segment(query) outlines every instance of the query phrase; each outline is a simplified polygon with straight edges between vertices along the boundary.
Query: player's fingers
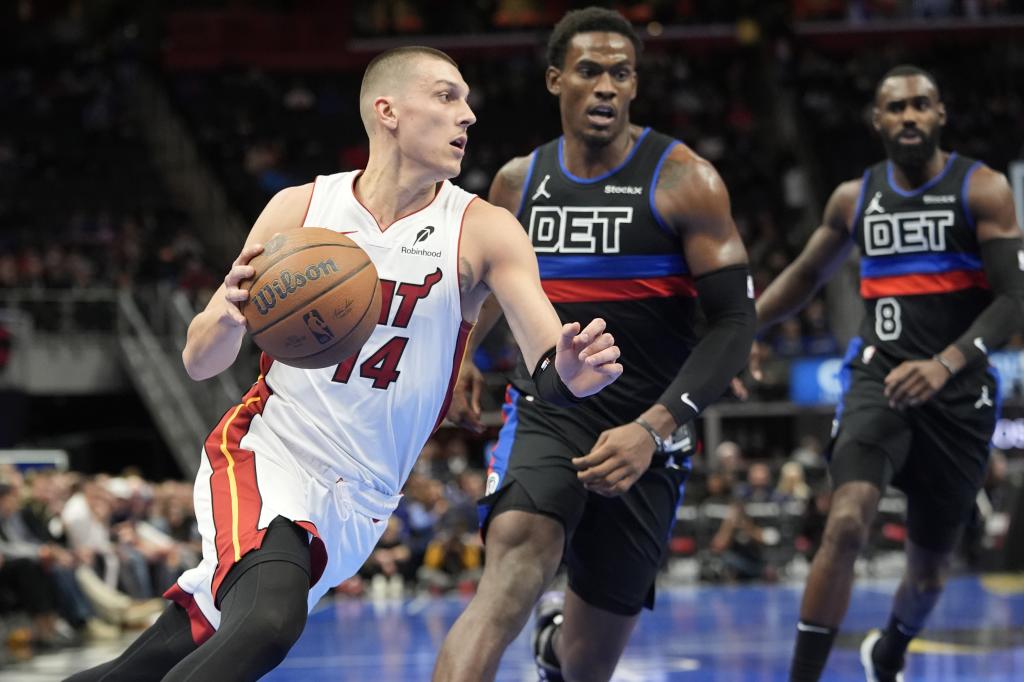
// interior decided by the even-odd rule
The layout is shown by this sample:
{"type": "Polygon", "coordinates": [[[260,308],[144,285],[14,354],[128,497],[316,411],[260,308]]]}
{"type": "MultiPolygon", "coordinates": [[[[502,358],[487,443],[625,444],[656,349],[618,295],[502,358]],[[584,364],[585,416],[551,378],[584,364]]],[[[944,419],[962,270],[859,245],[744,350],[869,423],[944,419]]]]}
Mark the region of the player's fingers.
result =
{"type": "Polygon", "coordinates": [[[611,334],[605,333],[597,337],[579,353],[579,359],[584,360],[589,356],[601,351],[614,345],[614,338],[611,334]]]}
{"type": "Polygon", "coordinates": [[[611,485],[616,481],[628,474],[629,470],[628,463],[618,459],[609,459],[597,466],[577,473],[578,479],[585,485],[589,484],[601,487],[606,487],[611,485]]]}
{"type": "Polygon", "coordinates": [[[580,332],[580,323],[576,322],[574,322],[563,325],[559,341],[557,347],[558,351],[573,348],[574,340],[580,332]]]}
{"type": "Polygon", "coordinates": [[[254,267],[247,265],[234,265],[229,271],[225,277],[224,281],[227,287],[236,287],[242,281],[250,278],[254,276],[255,272],[254,267]]]}
{"type": "Polygon", "coordinates": [[[595,318],[582,330],[581,335],[586,335],[591,339],[595,339],[605,332],[606,326],[606,322],[601,318],[595,318]]]}
{"type": "Polygon", "coordinates": [[[234,265],[245,265],[262,252],[264,248],[262,244],[257,243],[244,247],[235,261],[234,265]]]}
{"type": "Polygon", "coordinates": [[[612,362],[595,366],[591,369],[597,373],[609,377],[614,380],[622,375],[624,368],[621,363],[612,362]]]}
{"type": "Polygon", "coordinates": [[[730,382],[730,388],[734,395],[741,401],[746,401],[749,397],[749,392],[745,385],[738,377],[734,377],[730,382]]]}
{"type": "Polygon", "coordinates": [[[231,320],[236,324],[243,326],[246,324],[246,319],[236,305],[232,304],[227,306],[227,313],[231,320]]]}
{"type": "Polygon", "coordinates": [[[589,356],[585,358],[586,365],[593,367],[617,361],[621,354],[620,349],[616,346],[612,346],[589,356]]]}
{"type": "Polygon", "coordinates": [[[606,445],[606,441],[603,441],[599,438],[590,452],[583,456],[572,459],[572,464],[580,471],[586,470],[600,464],[609,458],[613,454],[614,449],[606,445]]]}
{"type": "Polygon", "coordinates": [[[235,287],[225,289],[224,297],[233,303],[241,303],[247,301],[249,296],[249,291],[235,287]]]}
{"type": "Polygon", "coordinates": [[[608,475],[617,470],[629,465],[629,463],[619,457],[612,457],[617,453],[613,450],[611,455],[598,465],[577,472],[577,477],[585,483],[592,483],[602,481],[607,479],[608,475]]]}

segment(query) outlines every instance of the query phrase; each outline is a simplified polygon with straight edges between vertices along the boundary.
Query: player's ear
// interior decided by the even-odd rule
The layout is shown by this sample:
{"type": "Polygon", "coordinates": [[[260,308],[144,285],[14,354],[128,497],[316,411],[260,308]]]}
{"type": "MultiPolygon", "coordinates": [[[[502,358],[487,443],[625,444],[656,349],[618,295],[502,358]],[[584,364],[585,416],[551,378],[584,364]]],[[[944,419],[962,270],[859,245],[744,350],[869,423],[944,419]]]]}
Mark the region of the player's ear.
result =
{"type": "Polygon", "coordinates": [[[871,124],[874,130],[879,133],[881,132],[881,111],[879,107],[875,104],[872,108],[871,124]]]}
{"type": "Polygon", "coordinates": [[[937,110],[939,117],[939,123],[940,127],[946,125],[947,118],[946,109],[943,102],[939,101],[937,105],[937,110]]]}
{"type": "Polygon", "coordinates": [[[395,130],[398,126],[398,118],[392,98],[382,96],[376,98],[373,103],[374,109],[377,119],[383,126],[389,130],[395,130]]]}
{"type": "Polygon", "coordinates": [[[562,71],[554,66],[548,66],[545,72],[546,85],[548,90],[552,95],[559,96],[561,93],[560,78],[562,71]]]}

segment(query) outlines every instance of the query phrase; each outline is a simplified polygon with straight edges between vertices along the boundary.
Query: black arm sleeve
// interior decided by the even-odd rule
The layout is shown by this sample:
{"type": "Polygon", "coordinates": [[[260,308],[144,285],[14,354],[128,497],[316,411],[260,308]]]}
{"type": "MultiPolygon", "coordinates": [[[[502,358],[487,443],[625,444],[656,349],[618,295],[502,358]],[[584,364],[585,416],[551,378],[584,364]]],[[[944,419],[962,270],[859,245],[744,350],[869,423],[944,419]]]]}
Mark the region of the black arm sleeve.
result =
{"type": "Polygon", "coordinates": [[[576,405],[584,399],[578,397],[566,386],[557,372],[554,363],[556,348],[552,347],[541,356],[532,374],[532,378],[539,397],[552,404],[565,407],[576,405]]]}
{"type": "Polygon", "coordinates": [[[986,276],[995,298],[977,317],[969,328],[954,344],[963,354],[967,360],[967,366],[983,362],[988,350],[994,350],[1004,345],[1014,333],[1024,329],[1024,241],[1020,238],[987,240],[979,245],[986,276]]]}
{"type": "Polygon", "coordinates": [[[723,394],[730,381],[747,363],[756,328],[756,316],[748,266],[728,266],[697,277],[696,286],[701,307],[707,319],[708,329],[689,356],[676,377],[657,402],[668,409],[679,426],[691,421],[698,413],[723,394]]]}

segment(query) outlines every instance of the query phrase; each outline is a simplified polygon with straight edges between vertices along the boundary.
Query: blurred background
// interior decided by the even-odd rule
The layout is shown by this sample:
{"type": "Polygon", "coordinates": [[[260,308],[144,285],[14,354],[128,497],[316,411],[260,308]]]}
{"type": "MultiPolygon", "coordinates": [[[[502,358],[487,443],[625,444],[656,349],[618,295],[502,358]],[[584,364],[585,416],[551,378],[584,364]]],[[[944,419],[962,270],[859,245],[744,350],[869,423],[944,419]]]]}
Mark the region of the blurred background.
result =
{"type": "MultiPolygon", "coordinates": [[[[321,175],[361,167],[368,156],[356,101],[362,70],[375,53],[402,44],[426,44],[447,51],[460,63],[478,119],[457,185],[484,195],[499,166],[560,134],[556,104],[542,85],[546,34],[566,10],[591,4],[613,6],[640,28],[646,44],[632,120],[678,137],[715,165],[730,189],[734,217],[749,251],[759,291],[798,254],[833,188],[884,156],[868,122],[878,76],[896,64],[911,62],[936,73],[949,114],[941,145],[981,160],[1012,178],[1019,216],[1024,196],[1024,0],[659,0],[607,3],[523,0],[474,0],[455,9],[439,0],[267,0],[251,2],[228,0],[11,0],[0,4],[0,539],[5,573],[0,573],[0,663],[117,632],[152,615],[164,588],[196,560],[199,545],[190,503],[201,440],[257,376],[256,352],[247,346],[229,373],[201,383],[189,381],[179,361],[187,324],[217,287],[259,211],[276,191],[321,175]],[[42,584],[53,598],[30,600],[22,586],[42,584]]],[[[822,454],[839,390],[839,360],[862,315],[853,260],[803,313],[766,334],[765,377],[745,403],[726,397],[699,420],[700,447],[673,534],[666,583],[800,580],[819,542],[830,499],[822,454]]],[[[444,426],[428,444],[377,553],[338,593],[372,596],[472,591],[483,559],[474,521],[505,382],[517,356],[508,333],[499,327],[476,355],[491,388],[484,403],[489,430],[481,437],[444,426]]],[[[992,357],[1002,374],[1003,409],[977,520],[956,556],[959,571],[1024,571],[1024,353],[1020,339],[992,357]]],[[[862,572],[898,574],[904,499],[892,490],[885,495],[862,572]]]]}

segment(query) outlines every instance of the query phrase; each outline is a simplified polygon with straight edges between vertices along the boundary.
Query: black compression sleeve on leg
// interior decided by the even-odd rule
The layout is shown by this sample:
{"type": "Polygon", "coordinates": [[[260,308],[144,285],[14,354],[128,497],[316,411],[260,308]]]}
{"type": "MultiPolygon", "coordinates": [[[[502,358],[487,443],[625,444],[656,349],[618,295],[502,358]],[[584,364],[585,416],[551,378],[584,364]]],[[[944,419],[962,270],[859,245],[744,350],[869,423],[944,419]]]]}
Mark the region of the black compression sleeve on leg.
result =
{"type": "Polygon", "coordinates": [[[200,680],[256,680],[277,666],[285,657],[302,632],[306,621],[309,576],[301,567],[290,561],[272,560],[256,564],[243,573],[224,595],[221,604],[221,623],[216,633],[200,647],[177,665],[163,678],[164,682],[180,682],[200,680]]]}
{"type": "Polygon", "coordinates": [[[986,276],[995,298],[978,316],[969,328],[954,344],[965,356],[968,365],[984,363],[988,351],[1002,347],[1014,333],[1021,330],[1024,317],[1024,241],[1019,238],[987,240],[979,245],[986,276]]]}
{"type": "Polygon", "coordinates": [[[657,402],[666,407],[680,426],[692,420],[701,411],[723,394],[730,381],[746,364],[754,337],[756,320],[749,269],[745,264],[723,268],[701,275],[696,281],[699,302],[708,322],[707,331],[690,354],[676,377],[657,402]]]}
{"type": "Polygon", "coordinates": [[[116,659],[69,677],[65,682],[138,682],[148,680],[159,680],[180,661],[198,648],[192,638],[190,621],[186,611],[181,606],[171,603],[152,627],[145,631],[116,659]]]}

